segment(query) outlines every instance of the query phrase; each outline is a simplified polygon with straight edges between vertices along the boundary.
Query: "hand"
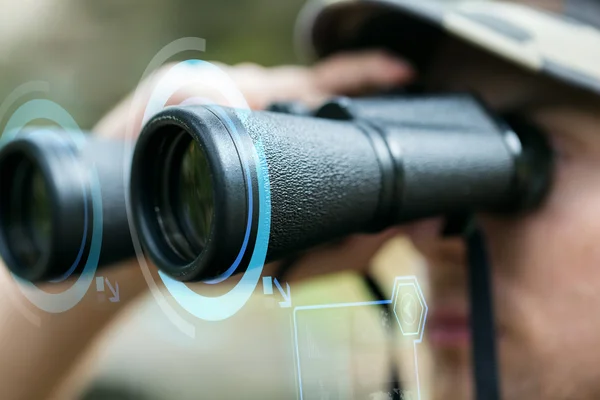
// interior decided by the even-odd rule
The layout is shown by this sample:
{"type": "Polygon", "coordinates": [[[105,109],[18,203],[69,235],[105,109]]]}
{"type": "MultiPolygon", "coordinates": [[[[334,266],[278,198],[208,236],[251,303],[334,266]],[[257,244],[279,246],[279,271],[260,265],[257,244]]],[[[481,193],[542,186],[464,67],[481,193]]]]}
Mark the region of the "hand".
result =
{"type": "MultiPolygon", "coordinates": [[[[91,290],[77,306],[63,314],[42,314],[42,327],[34,326],[21,315],[13,299],[21,296],[13,280],[2,265],[0,276],[0,352],[5,360],[19,360],[19,367],[6,363],[0,363],[0,385],[3,399],[48,398],[64,379],[74,363],[99,332],[133,299],[148,287],[136,260],[101,271],[103,275],[111,281],[121,282],[121,301],[117,303],[98,303],[95,292],[91,290]]],[[[219,65],[232,79],[245,97],[251,108],[260,109],[274,101],[285,100],[299,100],[313,106],[332,96],[374,93],[407,83],[413,77],[413,71],[407,64],[382,52],[370,51],[361,53],[337,55],[311,68],[291,67],[264,68],[249,64],[230,66],[219,65]]],[[[363,235],[353,237],[335,245],[316,250],[302,259],[301,265],[294,274],[296,278],[338,269],[357,269],[366,267],[370,258],[392,232],[373,236],[363,235]]],[[[143,100],[136,107],[130,95],[96,125],[95,134],[107,137],[125,138],[128,132],[140,132],[145,105],[143,100]]],[[[213,95],[196,86],[178,91],[167,104],[178,104],[190,97],[209,97],[213,95]]],[[[171,66],[166,66],[140,85],[136,94],[147,101],[154,86],[171,66]]],[[[52,291],[61,291],[60,285],[70,285],[69,281],[50,286],[52,291]]]]}
{"type": "MultiPolygon", "coordinates": [[[[312,67],[285,66],[269,68],[247,63],[234,66],[212,63],[229,75],[252,109],[262,109],[276,101],[294,100],[303,102],[310,106],[315,106],[332,96],[341,95],[362,95],[378,92],[408,83],[412,80],[414,72],[408,64],[381,51],[367,51],[359,53],[344,53],[338,54],[312,67]]],[[[132,132],[137,133],[141,130],[143,115],[147,101],[156,85],[161,81],[173,66],[171,63],[158,70],[137,88],[135,94],[130,95],[100,121],[93,130],[97,135],[111,137],[126,137],[128,126],[133,126],[132,132]],[[141,102],[133,104],[134,97],[141,98],[141,102]]],[[[224,99],[208,87],[195,85],[185,88],[186,80],[196,82],[198,78],[190,68],[189,75],[176,78],[182,88],[171,97],[167,105],[179,104],[190,98],[200,97],[209,99],[220,105],[224,99]]],[[[201,74],[202,70],[198,67],[197,74],[201,74]]]]}
{"type": "MultiPolygon", "coordinates": [[[[414,75],[412,68],[405,62],[380,51],[367,51],[360,53],[344,53],[336,55],[311,68],[292,66],[265,68],[251,64],[243,64],[233,67],[220,64],[215,64],[228,74],[244,96],[249,106],[254,109],[261,109],[276,101],[295,100],[313,107],[334,96],[345,95],[349,96],[375,94],[388,89],[409,83],[414,75]]],[[[301,259],[290,273],[292,278],[300,278],[344,269],[359,270],[367,268],[371,257],[387,239],[395,234],[395,230],[390,230],[377,235],[356,235],[335,244],[315,249],[301,259]]],[[[158,71],[138,88],[135,97],[144,99],[135,106],[133,96],[129,97],[98,123],[95,131],[98,135],[114,137],[126,137],[128,128],[136,134],[141,130],[144,108],[153,90],[173,66],[169,64],[158,71]]],[[[191,69],[188,76],[177,77],[177,87],[182,87],[169,100],[168,105],[177,105],[190,98],[207,98],[216,103],[221,103],[225,100],[207,86],[185,86],[186,81],[195,82],[202,71],[199,69],[195,72],[191,69]]],[[[278,262],[266,267],[266,272],[278,269],[278,262]]]]}

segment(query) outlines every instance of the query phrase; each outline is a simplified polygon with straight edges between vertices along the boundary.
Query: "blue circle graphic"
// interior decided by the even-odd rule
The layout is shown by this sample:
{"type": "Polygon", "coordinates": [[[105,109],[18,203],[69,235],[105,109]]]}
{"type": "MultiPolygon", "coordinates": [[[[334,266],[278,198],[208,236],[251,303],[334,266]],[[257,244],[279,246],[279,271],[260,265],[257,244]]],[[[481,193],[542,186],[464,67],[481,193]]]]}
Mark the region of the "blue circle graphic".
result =
{"type": "MultiPolygon", "coordinates": [[[[250,236],[252,224],[252,217],[253,213],[249,211],[244,240],[237,257],[229,268],[224,273],[217,277],[210,280],[205,280],[202,282],[209,284],[215,284],[223,282],[233,274],[239,265],[246,251],[250,236]]],[[[234,141],[239,144],[240,138],[234,123],[227,114],[217,107],[209,107],[220,116],[222,121],[226,123],[228,130],[234,134],[234,141]]],[[[253,194],[250,170],[245,157],[242,157],[244,172],[246,179],[246,184],[248,192],[248,210],[253,210],[253,194]]]]}
{"type": "MultiPolygon", "coordinates": [[[[263,146],[260,138],[252,138],[245,129],[240,131],[230,118],[215,105],[210,108],[220,115],[227,126],[238,149],[242,152],[252,152],[242,158],[247,179],[249,210],[255,209],[249,162],[246,161],[248,156],[252,157],[256,166],[256,173],[258,184],[258,216],[256,241],[248,267],[237,284],[225,294],[217,297],[203,296],[193,291],[184,283],[173,279],[159,271],[159,275],[174,300],[190,314],[200,319],[212,321],[224,320],[232,316],[244,306],[254,291],[260,279],[266,257],[270,233],[271,215],[270,186],[268,168],[263,146]],[[242,135],[246,135],[254,145],[250,150],[242,145],[242,135]]],[[[229,76],[213,64],[200,60],[188,60],[175,65],[162,77],[162,81],[156,85],[147,105],[143,120],[147,121],[151,115],[163,108],[168,100],[179,87],[174,87],[178,76],[194,76],[198,82],[184,82],[188,85],[200,83],[222,94],[234,108],[236,115],[243,125],[250,111],[241,93],[229,76]],[[191,67],[194,73],[190,74],[191,67]]],[[[247,228],[243,244],[234,263],[221,276],[203,283],[212,284],[223,282],[235,272],[248,248],[250,231],[253,221],[250,214],[247,224],[247,228]]]]}
{"type": "MultiPolygon", "coordinates": [[[[100,183],[95,165],[89,172],[90,188],[92,200],[93,223],[90,249],[86,263],[81,274],[73,285],[68,289],[60,293],[49,293],[40,289],[30,282],[21,279],[13,274],[13,278],[19,283],[18,287],[26,298],[41,310],[51,313],[59,313],[67,311],[79,303],[91,285],[98,265],[101,249],[103,229],[102,200],[100,183]]],[[[0,146],[4,145],[14,138],[26,125],[35,120],[44,119],[54,122],[65,131],[69,133],[69,137],[78,148],[82,147],[86,140],[78,125],[69,113],[63,108],[50,100],[36,99],[27,102],[18,108],[11,116],[0,139],[0,146]]],[[[71,275],[82,257],[87,237],[87,231],[89,216],[86,198],[84,209],[85,213],[84,228],[85,235],[82,240],[79,253],[75,262],[63,276],[55,281],[59,282],[65,280],[71,275]]],[[[29,135],[58,134],[47,128],[42,128],[37,130],[28,132],[29,135]]],[[[87,199],[87,192],[83,186],[84,195],[87,199]]],[[[71,152],[72,157],[76,156],[71,152]]]]}
{"type": "MultiPolygon", "coordinates": [[[[266,159],[261,140],[253,140],[254,146],[252,157],[255,161],[258,184],[259,210],[257,236],[251,259],[247,269],[236,286],[224,295],[217,297],[205,297],[196,293],[183,283],[175,280],[164,274],[159,273],[165,285],[176,301],[188,312],[198,318],[213,321],[223,320],[232,316],[243,307],[253,293],[260,278],[266,257],[270,232],[271,215],[270,186],[266,159]]],[[[233,126],[235,140],[240,141],[240,132],[233,126]]],[[[225,274],[231,275],[239,263],[231,266],[225,274]]],[[[251,197],[251,185],[249,185],[249,197],[251,197]]],[[[247,162],[244,167],[248,168],[247,162]]]]}

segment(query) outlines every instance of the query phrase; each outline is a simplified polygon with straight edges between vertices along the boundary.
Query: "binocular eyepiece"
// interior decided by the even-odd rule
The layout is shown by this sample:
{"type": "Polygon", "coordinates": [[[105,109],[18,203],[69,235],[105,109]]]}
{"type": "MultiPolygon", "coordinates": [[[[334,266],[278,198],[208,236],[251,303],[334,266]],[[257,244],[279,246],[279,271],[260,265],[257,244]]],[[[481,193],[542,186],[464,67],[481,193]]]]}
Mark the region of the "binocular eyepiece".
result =
{"type": "Polygon", "coordinates": [[[22,133],[0,149],[0,253],[9,269],[18,276],[33,281],[60,280],[83,270],[95,222],[103,224],[100,264],[108,264],[134,255],[126,212],[125,193],[129,189],[133,221],[146,254],[163,272],[180,281],[211,280],[244,269],[256,243],[261,203],[259,185],[268,186],[270,229],[266,261],[272,261],[352,233],[378,231],[397,224],[433,216],[447,216],[472,212],[522,212],[535,208],[543,199],[551,182],[552,155],[542,135],[520,120],[493,116],[471,95],[415,95],[362,99],[337,98],[310,112],[301,107],[274,106],[279,112],[238,110],[216,106],[169,107],[150,119],[140,135],[131,160],[130,188],[123,184],[125,157],[124,143],[84,135],[75,141],[69,133],[37,131],[22,133]]]}

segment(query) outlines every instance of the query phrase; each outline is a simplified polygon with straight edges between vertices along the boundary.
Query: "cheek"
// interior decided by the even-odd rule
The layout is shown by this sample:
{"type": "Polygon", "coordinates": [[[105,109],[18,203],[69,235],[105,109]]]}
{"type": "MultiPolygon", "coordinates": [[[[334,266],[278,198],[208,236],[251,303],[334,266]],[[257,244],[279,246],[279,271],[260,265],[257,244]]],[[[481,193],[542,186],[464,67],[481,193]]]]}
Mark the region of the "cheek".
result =
{"type": "Polygon", "coordinates": [[[487,235],[493,264],[499,316],[504,317],[515,335],[528,346],[545,354],[576,352],[586,348],[581,342],[600,343],[600,316],[595,312],[600,306],[600,247],[597,242],[600,237],[600,166],[573,161],[570,165],[559,165],[553,190],[546,203],[540,210],[524,218],[509,220],[483,218],[483,225],[487,235]]]}

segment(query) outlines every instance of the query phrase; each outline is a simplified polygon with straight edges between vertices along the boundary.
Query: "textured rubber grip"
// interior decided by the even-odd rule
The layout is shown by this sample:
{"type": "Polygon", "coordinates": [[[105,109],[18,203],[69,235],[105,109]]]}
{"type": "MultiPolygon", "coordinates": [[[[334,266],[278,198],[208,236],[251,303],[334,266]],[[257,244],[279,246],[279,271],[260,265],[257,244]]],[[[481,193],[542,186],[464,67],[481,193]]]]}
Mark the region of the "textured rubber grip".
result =
{"type": "Polygon", "coordinates": [[[268,255],[269,259],[275,259],[294,251],[298,250],[355,232],[368,230],[378,209],[382,182],[382,173],[377,156],[369,139],[361,129],[355,125],[337,121],[265,112],[252,112],[244,123],[246,131],[254,138],[262,141],[268,167],[271,192],[271,230],[268,255]]]}

